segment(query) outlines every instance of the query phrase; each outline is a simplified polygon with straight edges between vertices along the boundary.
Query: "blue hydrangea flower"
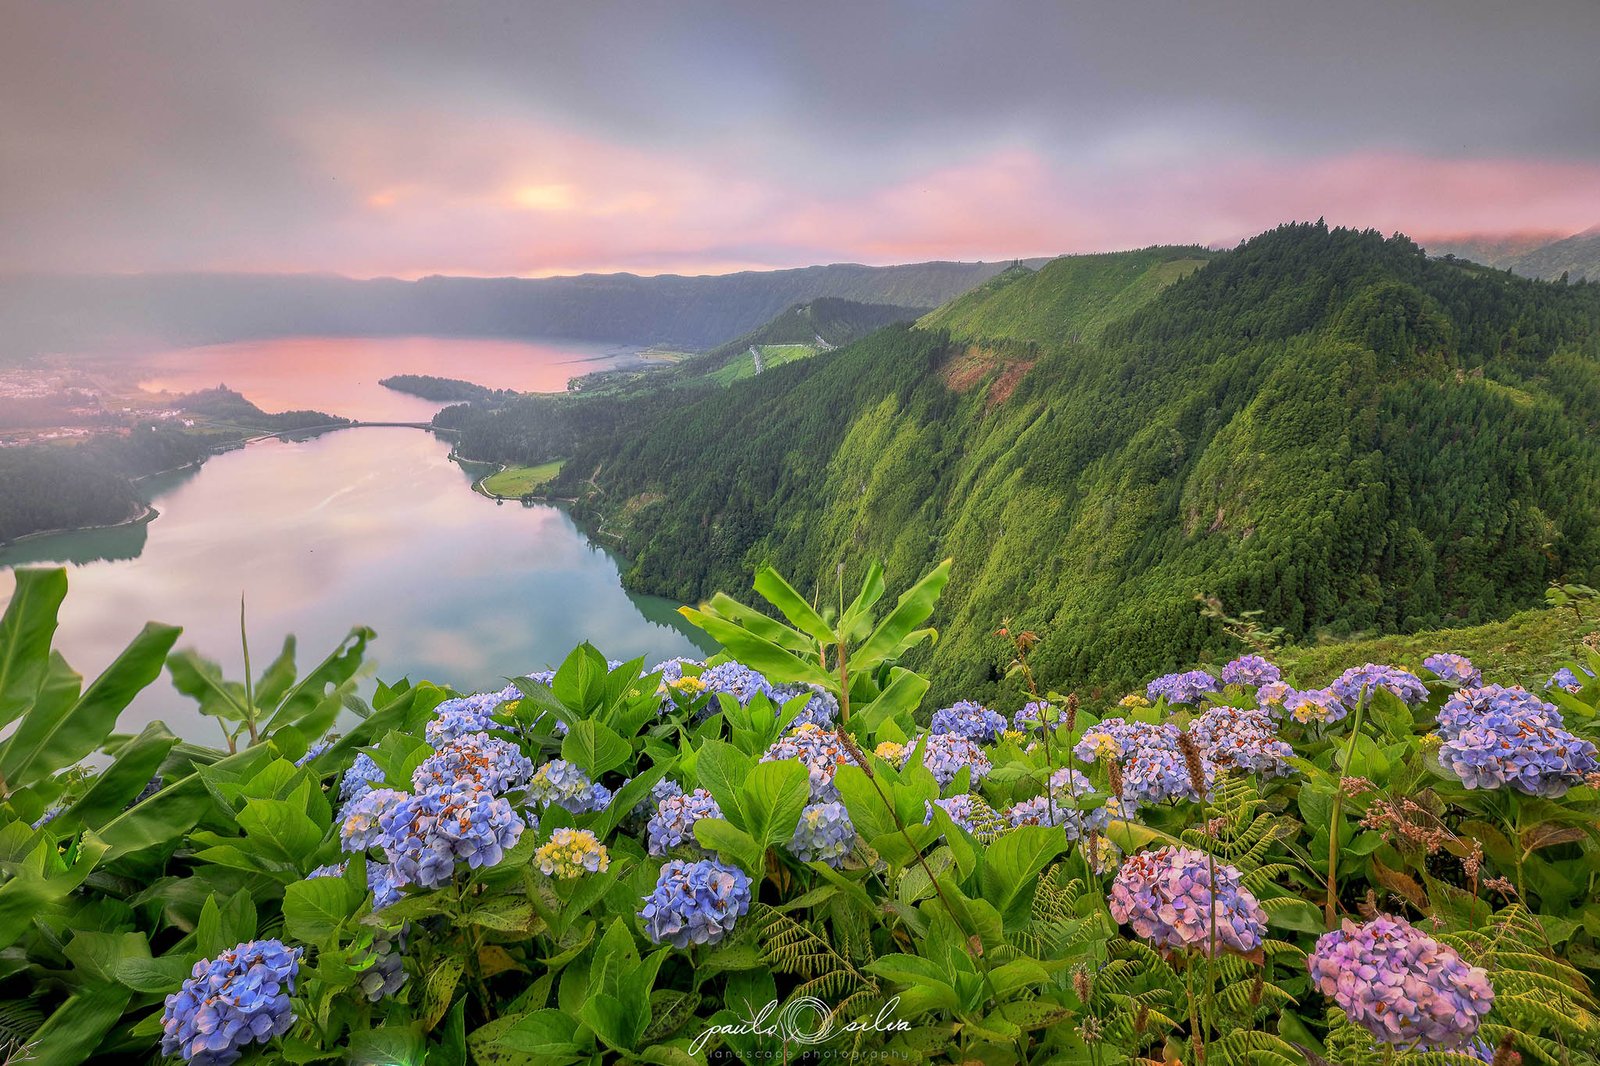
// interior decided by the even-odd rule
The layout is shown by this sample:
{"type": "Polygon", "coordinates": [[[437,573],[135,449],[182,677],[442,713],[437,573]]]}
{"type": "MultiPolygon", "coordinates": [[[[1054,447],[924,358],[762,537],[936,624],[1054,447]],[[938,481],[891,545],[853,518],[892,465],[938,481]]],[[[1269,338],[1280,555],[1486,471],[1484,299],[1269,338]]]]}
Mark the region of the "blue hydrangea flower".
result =
{"type": "Polygon", "coordinates": [[[1560,687],[1573,694],[1577,694],[1581,692],[1588,679],[1594,676],[1587,668],[1579,666],[1584,676],[1580,677],[1567,667],[1559,668],[1545,683],[1543,688],[1560,687]]]}
{"type": "MultiPolygon", "coordinates": [[[[1115,718],[1109,718],[1085,731],[1074,751],[1078,758],[1091,763],[1110,758],[1121,762],[1123,778],[1123,795],[1116,798],[1129,813],[1141,805],[1170,801],[1199,799],[1178,744],[1179,730],[1171,723],[1152,724],[1115,718]]],[[[1214,768],[1202,750],[1203,782],[1209,792],[1213,782],[1214,768]]]]}
{"type": "Polygon", "coordinates": [[[659,674],[662,685],[669,686],[683,678],[685,666],[701,669],[704,665],[701,661],[682,657],[676,657],[657,664],[650,672],[659,674]]]}
{"type": "Polygon", "coordinates": [[[1595,745],[1550,722],[1504,715],[1492,715],[1445,738],[1438,752],[1439,763],[1470,789],[1494,789],[1509,785],[1526,794],[1556,798],[1600,768],[1595,745]]]}
{"type": "Polygon", "coordinates": [[[296,768],[303,767],[325,753],[333,744],[332,739],[324,738],[314,743],[308,748],[307,752],[294,762],[296,768]]]}
{"type": "Polygon", "coordinates": [[[575,814],[587,813],[604,809],[611,802],[612,792],[602,784],[594,783],[577,767],[559,758],[540,766],[529,782],[527,790],[528,799],[542,807],[557,805],[575,814]]]}
{"type": "Polygon", "coordinates": [[[839,798],[833,782],[838,767],[848,761],[848,755],[836,733],[807,723],[775,742],[761,757],[760,762],[771,762],[796,758],[807,768],[811,786],[811,798],[813,802],[826,802],[839,798]]]}
{"type": "Polygon", "coordinates": [[[378,843],[400,878],[407,882],[435,888],[451,883],[457,862],[464,862],[472,869],[495,865],[501,861],[505,850],[515,846],[526,825],[504,798],[496,797],[486,790],[471,788],[446,788],[410,795],[384,811],[381,819],[382,833],[378,843]]]}
{"type": "Polygon", "coordinates": [[[253,1043],[264,1044],[288,1031],[295,1019],[290,1002],[303,950],[288,947],[277,939],[244,942],[210,960],[200,960],[178,991],[166,997],[162,1021],[163,1029],[162,1054],[179,1056],[196,1066],[227,1066],[239,1059],[242,1049],[253,1043]]]}
{"type": "Polygon", "coordinates": [[[1440,735],[1450,737],[1474,726],[1486,724],[1499,729],[1504,723],[1514,720],[1561,727],[1565,722],[1555,705],[1547,702],[1520,686],[1490,685],[1463,689],[1452,694],[1437,714],[1440,735]]]}
{"type": "Polygon", "coordinates": [[[461,736],[503,728],[492,720],[492,716],[503,703],[520,698],[520,690],[513,685],[506,689],[492,693],[479,693],[442,702],[434,709],[434,718],[425,725],[424,735],[429,744],[437,748],[461,736]]]}
{"type": "Polygon", "coordinates": [[[1257,706],[1277,716],[1282,714],[1286,700],[1295,690],[1288,684],[1282,680],[1264,684],[1257,689],[1256,696],[1257,706]]]}
{"type": "Polygon", "coordinates": [[[949,707],[934,712],[930,722],[930,731],[934,734],[951,734],[965,737],[980,743],[991,743],[1007,728],[1007,721],[1004,716],[974,701],[962,700],[949,707]]]}
{"type": "Polygon", "coordinates": [[[1277,666],[1259,655],[1248,654],[1239,657],[1226,664],[1222,671],[1222,680],[1224,684],[1258,687],[1279,682],[1281,678],[1281,671],[1277,666]]]}
{"type": "Polygon", "coordinates": [[[1221,862],[1213,862],[1203,852],[1183,847],[1169,846],[1127,856],[1114,881],[1106,902],[1115,921],[1131,926],[1137,935],[1164,949],[1194,948],[1209,955],[1214,947],[1248,954],[1261,946],[1267,917],[1257,898],[1243,885],[1240,870],[1221,862]]]}
{"type": "Polygon", "coordinates": [[[693,862],[671,860],[662,867],[654,891],[644,898],[644,906],[638,916],[644,923],[646,935],[654,942],[685,948],[692,944],[716,944],[732,932],[739,917],[747,913],[751,900],[751,881],[744,871],[711,858],[693,862]]]}
{"type": "Polygon", "coordinates": [[[1424,702],[1428,694],[1425,684],[1413,674],[1394,666],[1367,663],[1362,666],[1347,669],[1330,686],[1331,691],[1350,708],[1356,707],[1365,692],[1369,694],[1379,688],[1385,688],[1408,705],[1424,702]]]}
{"type": "Polygon", "coordinates": [[[951,797],[925,802],[926,814],[924,824],[931,825],[933,821],[933,806],[937,805],[945,811],[954,823],[983,841],[993,840],[1010,827],[1006,817],[993,809],[982,797],[972,793],[963,793],[951,797]]]}
{"type": "Polygon", "coordinates": [[[1450,685],[1460,688],[1479,686],[1482,681],[1481,673],[1467,657],[1451,653],[1436,653],[1423,659],[1423,667],[1450,685]]]}
{"type": "Polygon", "coordinates": [[[36,831],[46,826],[66,810],[66,804],[58,803],[52,805],[44,811],[38,819],[31,824],[31,828],[36,831]]]}
{"type": "Polygon", "coordinates": [[[1015,730],[1025,733],[1035,730],[1042,729],[1045,719],[1045,712],[1051,707],[1046,701],[1030,701],[1014,714],[1012,721],[1015,730]]]}
{"type": "MultiPolygon", "coordinates": [[[[366,877],[369,891],[374,895],[373,911],[380,910],[401,899],[405,883],[398,878],[392,866],[386,863],[370,860],[366,863],[366,877]]],[[[328,864],[316,868],[307,875],[306,880],[324,877],[343,877],[348,862],[342,861],[335,864],[328,864]]]]}
{"type": "Polygon", "coordinates": [[[790,731],[808,724],[823,729],[832,729],[839,711],[838,700],[829,692],[817,685],[794,685],[775,688],[772,697],[775,703],[784,704],[809,692],[811,697],[790,725],[790,731]]]}
{"type": "Polygon", "coordinates": [[[533,773],[533,765],[516,744],[480,732],[459,735],[445,742],[414,771],[412,779],[413,788],[419,791],[450,785],[475,785],[498,795],[527,784],[533,773]]]}
{"type": "MultiPolygon", "coordinates": [[[[700,676],[702,690],[712,694],[715,705],[715,694],[726,693],[743,706],[759,693],[771,699],[774,694],[773,686],[764,676],[749,667],[737,662],[727,662],[705,670],[700,676]]],[[[713,706],[710,711],[714,713],[717,708],[713,706]]]]}
{"type": "Polygon", "coordinates": [[[1343,1009],[1347,1017],[1386,1044],[1437,1049],[1461,1048],[1475,1038],[1480,1022],[1492,1006],[1495,994],[1485,969],[1468,965],[1453,949],[1413,927],[1406,919],[1381,915],[1361,925],[1347,919],[1342,928],[1322,935],[1307,962],[1313,984],[1343,1009]]]}
{"type": "Polygon", "coordinates": [[[1147,696],[1152,702],[1164,697],[1169,704],[1189,704],[1198,702],[1208,694],[1217,691],[1219,687],[1217,679],[1203,669],[1164,675],[1150,682],[1147,688],[1147,696]]]}
{"type": "Polygon", "coordinates": [[[340,796],[342,804],[348,804],[364,795],[376,786],[385,783],[385,774],[366,752],[358,752],[341,779],[340,796]]]}
{"type": "Polygon", "coordinates": [[[699,847],[694,834],[694,824],[702,818],[722,818],[724,813],[708,791],[696,788],[693,793],[665,798],[658,803],[656,813],[650,818],[646,828],[648,853],[653,856],[664,856],[674,848],[685,845],[699,847]]]}
{"type": "Polygon", "coordinates": [[[352,854],[366,851],[377,843],[382,834],[381,819],[386,812],[406,799],[407,794],[388,788],[370,789],[345,806],[341,813],[340,837],[343,850],[352,854]]]}
{"type": "Polygon", "coordinates": [[[964,736],[953,733],[935,733],[926,736],[922,756],[923,764],[933,775],[941,789],[950,784],[962,768],[971,767],[970,783],[975,786],[992,770],[992,763],[978,743],[964,736]]]}
{"type": "MultiPolygon", "coordinates": [[[[1063,827],[1068,841],[1078,841],[1093,832],[1103,832],[1109,823],[1111,813],[1105,805],[1086,810],[1078,808],[1077,801],[1071,793],[1064,789],[1058,789],[1048,799],[1046,795],[1035,796],[1016,803],[1006,815],[1011,826],[1038,825],[1063,827]]],[[[1087,799],[1095,795],[1093,788],[1078,792],[1078,797],[1087,799]]]]}
{"type": "Polygon", "coordinates": [[[856,845],[856,832],[845,808],[841,803],[835,801],[826,803],[814,803],[805,808],[788,847],[797,859],[804,862],[820,861],[837,868],[856,845]]]}

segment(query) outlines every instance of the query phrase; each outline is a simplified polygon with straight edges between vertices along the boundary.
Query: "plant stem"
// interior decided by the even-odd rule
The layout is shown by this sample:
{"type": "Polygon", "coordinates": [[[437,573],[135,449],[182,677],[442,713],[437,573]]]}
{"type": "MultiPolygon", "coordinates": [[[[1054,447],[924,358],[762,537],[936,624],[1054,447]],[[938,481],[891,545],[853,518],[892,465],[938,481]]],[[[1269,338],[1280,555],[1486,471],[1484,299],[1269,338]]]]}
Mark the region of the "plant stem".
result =
{"type": "Polygon", "coordinates": [[[1348,775],[1355,745],[1363,724],[1364,714],[1371,692],[1364,687],[1352,720],[1352,726],[1344,757],[1335,786],[1335,793],[1330,817],[1327,886],[1325,901],[1325,924],[1327,929],[1332,930],[1336,924],[1337,912],[1337,868],[1339,844],[1339,833],[1344,795],[1343,778],[1348,775]]]}

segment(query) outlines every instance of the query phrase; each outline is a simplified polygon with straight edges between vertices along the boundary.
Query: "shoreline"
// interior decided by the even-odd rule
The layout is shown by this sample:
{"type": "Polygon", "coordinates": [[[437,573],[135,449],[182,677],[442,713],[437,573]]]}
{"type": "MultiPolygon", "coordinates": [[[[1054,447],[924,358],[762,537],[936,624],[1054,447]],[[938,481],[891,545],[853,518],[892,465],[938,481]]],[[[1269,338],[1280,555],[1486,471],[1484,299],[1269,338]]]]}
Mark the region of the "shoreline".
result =
{"type": "MultiPolygon", "coordinates": [[[[0,541],[0,551],[33,539],[72,533],[114,529],[146,524],[158,518],[161,513],[151,504],[147,502],[142,505],[141,512],[122,521],[84,526],[77,526],[35,531],[4,541],[0,541]]],[[[184,469],[188,467],[173,468],[184,469]]]]}

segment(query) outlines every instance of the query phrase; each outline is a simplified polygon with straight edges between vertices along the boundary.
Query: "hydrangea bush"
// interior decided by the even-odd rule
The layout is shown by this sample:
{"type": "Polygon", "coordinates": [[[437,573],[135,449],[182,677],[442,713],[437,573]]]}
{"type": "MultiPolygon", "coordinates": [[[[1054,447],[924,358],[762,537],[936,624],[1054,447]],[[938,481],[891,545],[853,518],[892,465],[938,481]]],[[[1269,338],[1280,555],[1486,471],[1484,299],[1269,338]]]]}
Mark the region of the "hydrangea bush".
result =
{"type": "MultiPolygon", "coordinates": [[[[246,686],[179,656],[174,678],[222,720],[230,751],[180,743],[164,728],[81,739],[104,714],[0,687],[19,723],[0,743],[7,792],[0,822],[0,981],[15,999],[0,1023],[40,1061],[582,1063],[801,1062],[814,1053],[876,1061],[1124,1066],[1148,1063],[1470,1066],[1472,1062],[1594,1066],[1599,1043],[1596,825],[1600,818],[1593,655],[1585,651],[1559,677],[1489,677],[1455,653],[1302,678],[1259,648],[1220,665],[1164,675],[1134,694],[1049,692],[1029,633],[996,636],[1008,680],[979,699],[937,699],[901,659],[933,639],[926,625],[948,571],[937,569],[885,608],[882,574],[872,569],[856,601],[822,612],[770,570],[756,584],[782,622],[721,599],[684,613],[723,645],[704,660],[614,661],[586,644],[558,664],[472,694],[404,682],[358,696],[363,630],[300,681],[284,660],[246,686]],[[46,760],[14,737],[71,737],[46,760]]],[[[126,656],[154,679],[171,647],[160,631],[126,656]]],[[[0,635],[42,631],[37,597],[8,613],[0,635]]]]}

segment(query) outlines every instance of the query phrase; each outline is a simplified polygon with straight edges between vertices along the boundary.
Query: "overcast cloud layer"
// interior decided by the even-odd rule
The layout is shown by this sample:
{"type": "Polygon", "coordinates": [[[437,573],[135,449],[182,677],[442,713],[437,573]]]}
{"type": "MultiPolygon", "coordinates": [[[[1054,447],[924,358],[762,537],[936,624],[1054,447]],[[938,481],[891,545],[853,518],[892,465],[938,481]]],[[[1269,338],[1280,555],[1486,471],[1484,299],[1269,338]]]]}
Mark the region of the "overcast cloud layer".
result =
{"type": "Polygon", "coordinates": [[[254,270],[380,275],[712,272],[839,261],[1004,258],[1171,243],[1229,243],[1284,220],[1313,218],[1429,236],[1537,231],[1560,236],[1600,223],[1600,7],[1596,0],[1479,0],[1042,3],[837,3],[255,2],[74,2],[9,0],[0,44],[0,271],[254,270]]]}

